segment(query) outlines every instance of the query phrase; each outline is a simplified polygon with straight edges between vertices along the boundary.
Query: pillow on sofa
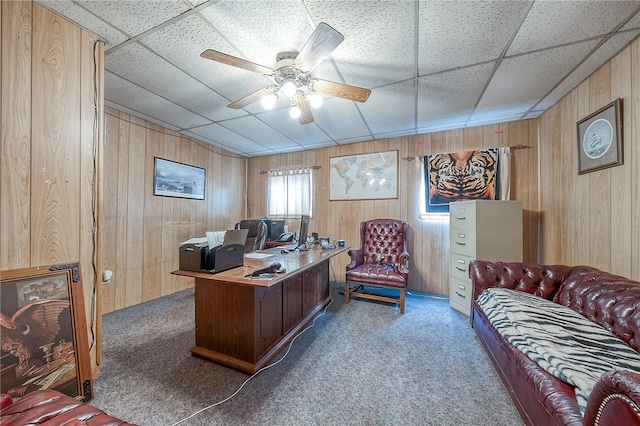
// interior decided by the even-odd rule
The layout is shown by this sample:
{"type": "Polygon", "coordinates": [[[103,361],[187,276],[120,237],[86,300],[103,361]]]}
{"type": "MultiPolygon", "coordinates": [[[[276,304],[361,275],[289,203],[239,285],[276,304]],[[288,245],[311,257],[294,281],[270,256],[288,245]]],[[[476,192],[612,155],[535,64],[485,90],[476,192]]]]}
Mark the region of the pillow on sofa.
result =
{"type": "Polygon", "coordinates": [[[579,407],[583,415],[591,391],[602,374],[611,370],[619,370],[640,371],[640,354],[631,348],[616,336],[569,308],[527,293],[499,288],[484,290],[478,299],[478,303],[495,329],[511,344],[551,374],[563,381],[576,387],[576,395],[579,407]]]}

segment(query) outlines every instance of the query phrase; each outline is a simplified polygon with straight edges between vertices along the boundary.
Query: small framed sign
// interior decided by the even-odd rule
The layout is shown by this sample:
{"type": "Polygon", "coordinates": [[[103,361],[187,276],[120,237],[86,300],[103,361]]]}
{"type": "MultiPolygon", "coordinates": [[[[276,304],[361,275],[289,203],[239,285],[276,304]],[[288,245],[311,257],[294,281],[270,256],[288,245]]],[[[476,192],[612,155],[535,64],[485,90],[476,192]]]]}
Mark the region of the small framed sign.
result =
{"type": "Polygon", "coordinates": [[[619,98],[592,114],[577,122],[578,146],[578,173],[582,174],[606,168],[623,164],[622,128],[620,119],[622,104],[621,99],[619,98]]]}

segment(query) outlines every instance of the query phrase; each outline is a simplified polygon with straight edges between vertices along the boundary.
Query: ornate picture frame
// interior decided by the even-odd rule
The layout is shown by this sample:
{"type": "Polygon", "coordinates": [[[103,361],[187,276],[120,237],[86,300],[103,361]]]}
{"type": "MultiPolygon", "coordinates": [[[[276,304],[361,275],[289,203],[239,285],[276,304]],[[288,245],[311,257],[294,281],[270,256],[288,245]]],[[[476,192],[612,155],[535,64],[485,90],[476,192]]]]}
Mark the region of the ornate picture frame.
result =
{"type": "Polygon", "coordinates": [[[594,171],[623,164],[623,151],[621,118],[622,100],[619,98],[579,121],[577,125],[578,143],[578,174],[583,174],[594,171]]]}
{"type": "Polygon", "coordinates": [[[200,200],[205,200],[206,173],[205,169],[165,159],[158,157],[154,157],[154,179],[153,194],[157,196],[162,196],[184,198],[200,200]]]}
{"type": "Polygon", "coordinates": [[[0,372],[2,376],[0,392],[17,399],[31,392],[41,389],[53,389],[86,402],[93,398],[93,389],[82,282],[78,263],[71,263],[2,271],[0,282],[2,297],[0,304],[1,346],[0,372]]]}
{"type": "Polygon", "coordinates": [[[330,158],[330,176],[329,180],[330,190],[329,201],[344,200],[387,199],[398,198],[397,184],[398,180],[398,150],[382,152],[361,154],[330,158]]]}

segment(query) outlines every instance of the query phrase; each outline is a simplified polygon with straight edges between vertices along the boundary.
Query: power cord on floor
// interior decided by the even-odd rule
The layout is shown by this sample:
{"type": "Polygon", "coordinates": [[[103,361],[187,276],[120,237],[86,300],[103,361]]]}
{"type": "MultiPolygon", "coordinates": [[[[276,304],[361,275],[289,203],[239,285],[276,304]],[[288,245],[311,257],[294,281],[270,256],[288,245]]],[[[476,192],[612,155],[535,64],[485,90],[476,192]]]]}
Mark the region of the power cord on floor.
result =
{"type": "Polygon", "coordinates": [[[238,394],[248,382],[262,372],[280,363],[288,354],[295,340],[309,329],[314,327],[316,320],[325,314],[332,302],[331,300],[324,308],[321,314],[317,315],[313,320],[311,324],[304,329],[292,339],[287,348],[286,352],[276,361],[262,368],[245,380],[235,392],[228,397],[222,400],[212,404],[197,411],[187,417],[180,420],[172,424],[171,426],[175,426],[184,422],[207,410],[222,404],[228,401],[238,394]]]}

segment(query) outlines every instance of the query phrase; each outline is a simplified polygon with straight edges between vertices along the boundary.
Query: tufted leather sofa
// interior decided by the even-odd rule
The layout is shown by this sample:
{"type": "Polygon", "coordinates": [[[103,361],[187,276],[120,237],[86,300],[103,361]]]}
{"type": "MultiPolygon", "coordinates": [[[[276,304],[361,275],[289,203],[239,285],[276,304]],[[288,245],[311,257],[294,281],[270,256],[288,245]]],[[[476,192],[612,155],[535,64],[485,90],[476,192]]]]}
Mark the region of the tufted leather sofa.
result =
{"type": "Polygon", "coordinates": [[[583,418],[579,410],[574,391],[572,387],[548,373],[506,341],[492,326],[477,302],[478,297],[486,288],[497,287],[530,293],[568,307],[616,335],[635,350],[640,352],[640,283],[586,266],[575,266],[493,262],[474,260],[469,264],[469,275],[472,281],[474,302],[471,314],[471,321],[478,337],[525,423],[531,425],[640,425],[640,372],[610,372],[603,375],[592,392],[583,418]]]}
{"type": "Polygon", "coordinates": [[[15,402],[3,401],[0,413],[0,426],[45,425],[72,425],[105,426],[133,425],[111,416],[97,408],[86,404],[54,390],[37,390],[26,395],[15,402]]]}
{"type": "Polygon", "coordinates": [[[409,254],[407,250],[407,222],[393,219],[376,219],[360,223],[360,234],[361,248],[347,251],[352,260],[346,267],[345,304],[349,302],[350,297],[359,297],[388,302],[399,303],[400,314],[404,314],[404,303],[406,288],[408,280],[408,266],[409,254]],[[400,293],[398,299],[390,297],[350,290],[350,283],[377,287],[398,289],[400,293]]]}

